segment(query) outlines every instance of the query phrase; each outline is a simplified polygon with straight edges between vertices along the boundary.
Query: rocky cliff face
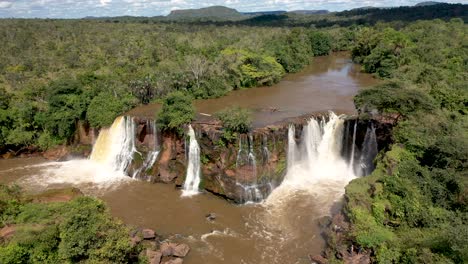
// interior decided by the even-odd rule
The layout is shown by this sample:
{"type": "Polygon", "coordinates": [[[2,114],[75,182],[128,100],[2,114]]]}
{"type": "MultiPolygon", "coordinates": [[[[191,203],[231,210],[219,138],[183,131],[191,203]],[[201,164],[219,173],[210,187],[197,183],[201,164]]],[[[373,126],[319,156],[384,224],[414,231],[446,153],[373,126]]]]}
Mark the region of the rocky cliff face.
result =
{"type": "MultiPolygon", "coordinates": [[[[294,118],[262,128],[255,129],[250,134],[233,134],[225,132],[220,124],[215,121],[202,123],[198,122],[192,123],[200,149],[201,171],[201,181],[200,188],[240,203],[251,201],[259,201],[267,197],[270,192],[281,183],[285,175],[287,163],[288,129],[290,124],[294,124],[296,133],[295,137],[299,141],[303,127],[313,115],[308,115],[294,118]]],[[[151,119],[134,117],[132,121],[136,123],[135,142],[136,149],[131,166],[127,169],[127,173],[132,177],[152,182],[174,183],[179,187],[184,184],[186,172],[189,140],[186,136],[175,133],[158,131],[151,119]]],[[[345,121],[345,129],[343,139],[343,157],[350,158],[352,145],[355,144],[355,155],[359,156],[364,144],[366,135],[371,128],[375,129],[378,151],[386,147],[391,140],[391,124],[382,120],[358,120],[350,118],[345,121]],[[357,128],[353,138],[355,123],[357,128]]],[[[93,130],[84,128],[79,131],[81,142],[87,144],[95,137],[93,130]]]]}
{"type": "MultiPolygon", "coordinates": [[[[238,202],[257,201],[266,197],[274,186],[280,183],[284,174],[286,166],[287,126],[271,126],[255,130],[250,134],[225,134],[221,126],[216,123],[193,123],[193,127],[197,136],[197,140],[200,146],[202,180],[199,188],[238,202]]],[[[163,132],[159,136],[161,142],[159,155],[154,165],[146,174],[139,174],[139,178],[154,182],[175,183],[178,187],[184,184],[187,162],[187,154],[188,138],[174,133],[163,132]]],[[[139,124],[136,145],[139,152],[147,153],[144,139],[152,136],[147,134],[142,120],[137,120],[139,124]]],[[[140,165],[139,159],[135,158],[131,171],[140,165]]]]}

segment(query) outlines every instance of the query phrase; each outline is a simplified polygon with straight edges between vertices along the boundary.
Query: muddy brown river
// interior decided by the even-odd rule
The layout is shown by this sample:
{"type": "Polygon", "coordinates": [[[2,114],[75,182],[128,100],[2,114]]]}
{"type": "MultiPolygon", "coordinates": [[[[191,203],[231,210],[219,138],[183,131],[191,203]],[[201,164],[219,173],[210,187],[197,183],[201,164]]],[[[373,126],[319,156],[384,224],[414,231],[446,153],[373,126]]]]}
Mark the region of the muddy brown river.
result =
{"type": "MultiPolygon", "coordinates": [[[[347,53],[339,52],[327,56],[315,57],[311,63],[301,72],[287,75],[282,81],[275,85],[232,91],[226,96],[214,99],[196,100],[195,105],[199,118],[203,118],[205,114],[212,114],[229,106],[238,106],[251,109],[253,114],[254,127],[261,127],[288,118],[310,113],[317,113],[331,111],[341,114],[354,114],[355,110],[352,98],[360,88],[375,85],[378,81],[371,76],[360,71],[360,66],[352,63],[347,53]]],[[[160,104],[151,104],[138,107],[129,112],[129,115],[153,117],[160,108],[160,104]]]]}
{"type": "MultiPolygon", "coordinates": [[[[79,187],[84,193],[101,198],[107,203],[113,215],[132,225],[152,228],[164,238],[188,243],[192,249],[184,262],[189,264],[240,263],[311,263],[307,255],[320,253],[324,245],[317,222],[318,218],[331,212],[340,199],[343,191],[342,187],[338,190],[325,185],[314,192],[295,192],[268,203],[237,205],[208,193],[204,193],[190,197],[181,197],[181,191],[172,185],[155,184],[134,180],[124,175],[117,175],[87,160],[74,160],[66,162],[50,162],[40,158],[25,158],[21,159],[0,160],[0,183],[18,183],[30,192],[38,192],[46,189],[73,186],[79,187]],[[215,221],[209,221],[204,217],[209,213],[217,214],[215,221]]],[[[312,112],[321,112],[332,110],[339,113],[354,113],[352,98],[360,88],[377,83],[371,76],[361,73],[358,66],[353,64],[343,52],[328,56],[315,58],[312,64],[300,73],[288,75],[279,84],[269,87],[254,88],[232,92],[226,97],[196,102],[197,112],[211,114],[229,105],[237,105],[250,108],[254,111],[255,126],[260,126],[290,117],[312,112]]],[[[155,104],[132,109],[131,114],[153,116],[159,106],[155,104]]]]}

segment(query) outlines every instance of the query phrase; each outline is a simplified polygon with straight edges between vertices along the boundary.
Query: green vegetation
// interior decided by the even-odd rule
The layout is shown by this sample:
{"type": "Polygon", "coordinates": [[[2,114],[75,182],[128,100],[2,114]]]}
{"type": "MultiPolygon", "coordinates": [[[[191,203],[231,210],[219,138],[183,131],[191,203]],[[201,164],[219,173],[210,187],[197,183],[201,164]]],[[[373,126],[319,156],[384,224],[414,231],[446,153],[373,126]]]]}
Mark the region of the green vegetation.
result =
{"type": "Polygon", "coordinates": [[[438,20],[417,22],[397,30],[383,27],[363,28],[357,33],[353,54],[354,59],[363,64],[363,69],[387,80],[384,84],[360,92],[355,98],[356,107],[365,115],[380,114],[394,120],[394,143],[389,151],[381,154],[375,171],[369,176],[352,181],[346,188],[347,203],[346,210],[352,223],[351,237],[358,245],[374,250],[376,263],[468,263],[468,176],[467,172],[468,150],[468,89],[468,48],[466,44],[467,28],[461,19],[454,19],[448,22],[438,20]]]}
{"type": "MultiPolygon", "coordinates": [[[[149,23],[136,19],[132,22],[124,23],[125,17],[115,22],[96,19],[88,20],[28,20],[10,19],[0,20],[0,36],[4,45],[0,45],[0,153],[7,151],[19,152],[23,149],[46,149],[58,144],[72,143],[78,121],[97,127],[109,126],[114,118],[138,104],[145,104],[155,101],[164,101],[169,94],[178,91],[194,99],[220,97],[232,90],[265,85],[271,85],[279,81],[285,73],[298,71],[310,62],[315,51],[317,55],[326,54],[336,47],[329,40],[341,40],[340,45],[346,46],[349,41],[344,36],[349,29],[322,31],[299,28],[291,29],[238,26],[220,27],[178,23],[149,23]]],[[[170,124],[167,116],[160,119],[165,126],[172,128],[191,119],[184,117],[170,124]]]]}
{"type": "Polygon", "coordinates": [[[163,130],[171,130],[175,131],[182,132],[183,126],[189,123],[194,119],[195,115],[195,111],[190,96],[187,95],[179,91],[175,91],[168,95],[164,100],[163,104],[162,109],[157,115],[157,120],[159,127],[163,130]]]}
{"type": "MultiPolygon", "coordinates": [[[[468,88],[467,4],[443,4],[429,6],[354,10],[339,13],[319,15],[287,14],[258,16],[238,21],[196,21],[178,23],[159,18],[110,18],[90,20],[31,20],[7,19],[0,22],[0,77],[0,153],[11,150],[18,152],[25,148],[47,149],[57,144],[71,143],[78,121],[84,121],[95,127],[108,126],[116,116],[136,105],[159,101],[164,105],[157,118],[161,129],[181,131],[183,125],[194,119],[193,99],[220,97],[232,90],[276,83],[287,73],[300,71],[313,57],[343,50],[350,51],[354,61],[361,64],[364,71],[384,80],[382,84],[362,91],[354,98],[361,115],[380,115],[394,123],[394,144],[378,157],[377,168],[372,175],[352,181],[346,189],[346,211],[352,225],[348,238],[355,244],[371,250],[373,262],[385,263],[468,263],[468,131],[468,88]]],[[[88,198],[78,198],[69,203],[36,204],[25,201],[16,190],[2,187],[0,194],[1,223],[18,226],[18,234],[10,241],[1,241],[0,262],[127,262],[132,249],[122,238],[126,228],[111,219],[101,202],[88,198]]],[[[224,138],[216,144],[223,146],[238,133],[247,132],[251,126],[248,112],[238,108],[232,108],[217,114],[226,128],[224,138]]],[[[284,170],[285,161],[281,161],[275,171],[284,170]]]]}
{"type": "Polygon", "coordinates": [[[244,109],[240,107],[236,106],[234,107],[230,107],[215,113],[216,118],[218,118],[222,123],[224,129],[230,132],[239,133],[246,133],[250,130],[252,126],[252,122],[251,113],[248,109],[244,109]]]}
{"type": "Polygon", "coordinates": [[[7,227],[15,233],[0,240],[0,263],[7,263],[126,263],[138,261],[137,249],[130,244],[129,231],[124,225],[111,217],[104,204],[99,200],[88,197],[79,197],[67,202],[38,203],[22,195],[19,188],[0,185],[0,228],[7,227]]]}

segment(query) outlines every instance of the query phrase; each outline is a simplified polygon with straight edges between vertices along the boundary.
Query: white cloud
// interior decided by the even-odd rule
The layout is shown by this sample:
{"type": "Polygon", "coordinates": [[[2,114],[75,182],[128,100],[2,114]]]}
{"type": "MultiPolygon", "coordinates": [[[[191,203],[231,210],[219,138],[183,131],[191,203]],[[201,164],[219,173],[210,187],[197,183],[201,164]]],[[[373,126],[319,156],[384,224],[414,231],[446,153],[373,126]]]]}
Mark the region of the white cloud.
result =
{"type": "Polygon", "coordinates": [[[9,8],[14,4],[12,2],[2,1],[0,1],[0,8],[6,8],[4,9],[9,8]]]}
{"type": "MultiPolygon", "coordinates": [[[[337,11],[365,6],[374,6],[378,7],[387,6],[412,5],[426,0],[313,0],[0,0],[0,17],[43,17],[66,18],[78,18],[88,16],[118,16],[127,14],[139,16],[151,16],[164,15],[168,14],[171,10],[197,8],[215,5],[221,5],[236,9],[242,12],[282,10],[288,11],[302,9],[326,9],[332,11],[337,11]]],[[[453,3],[468,3],[468,0],[441,0],[441,1],[453,3]]]]}
{"type": "Polygon", "coordinates": [[[103,6],[105,6],[112,2],[112,0],[100,0],[100,4],[103,6]]]}

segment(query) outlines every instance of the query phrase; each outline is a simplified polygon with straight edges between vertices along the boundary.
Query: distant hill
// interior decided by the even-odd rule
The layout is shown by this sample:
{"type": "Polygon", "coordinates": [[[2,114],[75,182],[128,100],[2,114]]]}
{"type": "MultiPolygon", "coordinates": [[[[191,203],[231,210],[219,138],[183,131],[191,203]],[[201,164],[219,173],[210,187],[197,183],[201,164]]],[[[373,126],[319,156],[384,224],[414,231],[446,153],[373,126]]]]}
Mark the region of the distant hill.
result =
{"type": "Polygon", "coordinates": [[[315,14],[326,14],[331,13],[327,10],[295,10],[293,11],[289,11],[289,13],[302,14],[308,15],[315,14]]]}
{"type": "Polygon", "coordinates": [[[246,15],[254,16],[267,15],[280,15],[286,13],[286,11],[279,10],[277,11],[265,11],[247,12],[241,12],[241,14],[246,15]]]}
{"type": "Polygon", "coordinates": [[[166,17],[169,19],[194,19],[200,18],[235,19],[240,19],[243,17],[241,13],[234,9],[222,6],[212,6],[204,8],[196,9],[188,9],[174,10],[166,17]]]}
{"type": "Polygon", "coordinates": [[[415,6],[428,6],[440,4],[444,4],[443,3],[434,1],[424,1],[426,2],[421,2],[416,4],[415,6]]]}
{"type": "Polygon", "coordinates": [[[350,17],[361,16],[362,22],[366,21],[368,23],[373,24],[379,21],[387,22],[392,21],[402,21],[407,22],[424,19],[424,20],[441,19],[447,20],[456,17],[462,18],[466,22],[468,19],[468,5],[439,3],[438,5],[406,6],[387,8],[357,9],[335,13],[337,17],[350,17]]]}
{"type": "Polygon", "coordinates": [[[354,10],[364,10],[375,9],[379,9],[378,7],[368,6],[362,6],[364,7],[360,7],[351,9],[351,11],[354,10]]]}

